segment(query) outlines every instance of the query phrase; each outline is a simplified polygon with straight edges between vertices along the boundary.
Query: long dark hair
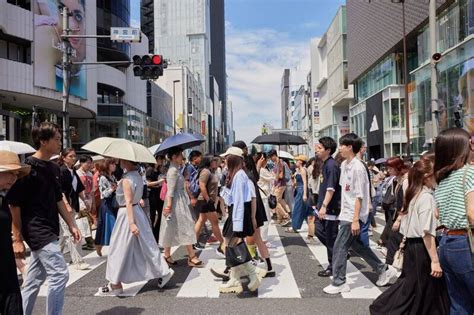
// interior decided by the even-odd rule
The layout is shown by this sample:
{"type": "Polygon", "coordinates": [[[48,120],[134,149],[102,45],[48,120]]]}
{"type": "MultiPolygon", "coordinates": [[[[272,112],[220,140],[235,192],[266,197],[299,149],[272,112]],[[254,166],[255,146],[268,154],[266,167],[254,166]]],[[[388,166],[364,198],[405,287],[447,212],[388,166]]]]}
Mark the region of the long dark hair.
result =
{"type": "Polygon", "coordinates": [[[467,163],[470,155],[470,135],[466,130],[459,128],[451,128],[441,132],[435,142],[435,157],[434,172],[436,180],[438,184],[449,176],[452,172],[461,168],[467,163]]]}
{"type": "Polygon", "coordinates": [[[74,152],[75,152],[75,149],[71,147],[69,147],[62,150],[58,159],[58,164],[61,166],[65,164],[64,161],[65,158],[69,153],[74,152]]]}
{"type": "Polygon", "coordinates": [[[215,161],[215,157],[212,155],[205,155],[202,159],[200,164],[198,168],[199,171],[203,169],[210,169],[211,164],[214,159],[215,161]]]}
{"type": "Polygon", "coordinates": [[[320,176],[323,164],[323,162],[320,158],[316,156],[314,159],[315,163],[315,164],[313,167],[312,173],[311,175],[313,179],[316,179],[320,176]]]}
{"type": "Polygon", "coordinates": [[[403,212],[408,212],[408,207],[410,203],[413,199],[422,189],[426,178],[429,176],[433,175],[433,166],[432,162],[427,159],[421,159],[415,163],[408,173],[408,181],[409,185],[405,193],[403,208],[403,212]]]}
{"type": "Polygon", "coordinates": [[[229,189],[231,187],[233,179],[236,173],[244,167],[244,162],[242,158],[234,155],[229,155],[227,158],[228,175],[226,179],[226,185],[229,189]]]}

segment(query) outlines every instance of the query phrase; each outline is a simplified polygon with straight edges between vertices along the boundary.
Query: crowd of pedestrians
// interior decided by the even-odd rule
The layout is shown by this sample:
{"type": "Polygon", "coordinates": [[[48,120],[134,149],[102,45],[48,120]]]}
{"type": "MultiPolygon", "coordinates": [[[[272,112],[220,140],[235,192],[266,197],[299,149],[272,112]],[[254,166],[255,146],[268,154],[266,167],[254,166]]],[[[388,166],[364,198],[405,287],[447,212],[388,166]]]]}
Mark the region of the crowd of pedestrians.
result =
{"type": "Polygon", "coordinates": [[[291,161],[282,157],[276,150],[251,154],[246,144],[239,140],[220,156],[204,155],[195,149],[185,158],[179,146],[169,149],[165,155],[156,155],[156,165],[145,165],[132,161],[107,157],[95,161],[87,154],[78,156],[72,147],[61,150],[61,134],[53,123],[43,123],[32,130],[32,139],[37,151],[20,163],[19,157],[12,152],[0,151],[0,244],[3,257],[0,264],[0,314],[31,314],[41,286],[48,278],[46,314],[61,314],[68,275],[68,263],[80,270],[91,268],[84,260],[84,251],[96,251],[98,256],[107,255],[106,285],[97,289],[97,296],[120,296],[123,292],[123,284],[156,279],[162,289],[174,275],[174,269],[180,262],[172,251],[172,247],[183,246],[187,253],[187,267],[202,268],[206,263],[199,258],[199,251],[215,243],[215,257],[225,259],[225,269],[210,268],[212,274],[223,281],[219,289],[222,294],[256,290],[267,277],[279,277],[272,265],[270,248],[274,247],[269,238],[269,225],[280,225],[283,233],[299,233],[307,228],[306,243],[316,243],[315,236],[326,248],[329,265],[317,272],[318,277],[331,277],[331,284],[322,290],[329,295],[349,292],[351,287],[346,280],[346,267],[350,256],[361,256],[377,275],[376,286],[390,286],[370,306],[370,314],[474,314],[474,245],[472,236],[474,220],[474,196],[473,139],[466,131],[456,128],[445,130],[436,138],[433,151],[424,153],[418,161],[393,157],[376,165],[372,159],[365,163],[365,143],[351,132],[336,140],[329,137],[319,138],[313,159],[300,154],[291,161]],[[387,223],[377,245],[387,256],[382,261],[368,244],[376,224],[375,213],[382,212],[387,223]],[[25,241],[29,249],[29,258],[20,289],[16,270],[25,257],[25,241]],[[70,262],[65,260],[64,251],[69,251],[70,262]]]}

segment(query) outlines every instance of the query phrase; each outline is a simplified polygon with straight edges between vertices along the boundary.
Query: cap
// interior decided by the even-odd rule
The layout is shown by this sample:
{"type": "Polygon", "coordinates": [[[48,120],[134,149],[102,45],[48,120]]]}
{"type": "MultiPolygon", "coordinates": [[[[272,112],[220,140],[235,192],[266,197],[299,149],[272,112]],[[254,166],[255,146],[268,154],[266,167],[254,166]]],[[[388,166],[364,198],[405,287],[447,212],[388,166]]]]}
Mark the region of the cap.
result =
{"type": "Polygon", "coordinates": [[[304,155],[299,155],[295,157],[295,160],[297,160],[305,162],[309,159],[304,155]]]}
{"type": "Polygon", "coordinates": [[[234,155],[243,158],[243,150],[237,147],[233,147],[235,146],[228,148],[226,152],[220,155],[221,157],[225,157],[229,155],[234,155]]]}

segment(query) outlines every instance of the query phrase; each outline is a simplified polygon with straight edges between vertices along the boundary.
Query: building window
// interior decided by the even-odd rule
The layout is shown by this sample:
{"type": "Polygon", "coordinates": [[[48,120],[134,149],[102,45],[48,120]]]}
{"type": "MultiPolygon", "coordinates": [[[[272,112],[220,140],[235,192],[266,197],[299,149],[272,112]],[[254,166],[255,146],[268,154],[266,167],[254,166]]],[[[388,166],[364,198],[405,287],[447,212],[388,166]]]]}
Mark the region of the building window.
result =
{"type": "Polygon", "coordinates": [[[31,44],[28,42],[27,44],[23,43],[15,42],[4,39],[0,39],[0,58],[6,59],[10,60],[24,63],[31,64],[31,44]]]}

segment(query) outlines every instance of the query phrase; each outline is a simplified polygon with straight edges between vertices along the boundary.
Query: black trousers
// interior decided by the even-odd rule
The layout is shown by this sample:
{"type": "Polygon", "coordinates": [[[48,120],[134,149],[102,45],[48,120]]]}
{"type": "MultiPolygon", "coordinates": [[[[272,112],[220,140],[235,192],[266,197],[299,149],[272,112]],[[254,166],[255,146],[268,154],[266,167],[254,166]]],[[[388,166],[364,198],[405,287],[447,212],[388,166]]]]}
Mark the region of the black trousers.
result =
{"type": "Polygon", "coordinates": [[[332,267],[333,249],[335,241],[337,237],[338,231],[339,221],[321,220],[315,218],[316,231],[316,235],[319,240],[322,244],[326,246],[328,259],[329,263],[327,269],[332,271],[332,267]]]}
{"type": "MultiPolygon", "coordinates": [[[[155,239],[158,244],[159,238],[160,230],[162,214],[164,203],[164,201],[159,198],[159,192],[155,195],[151,193],[149,198],[150,208],[150,219],[152,224],[152,228],[155,239]]],[[[161,191],[161,187],[160,189],[159,191],[161,191]]]]}
{"type": "Polygon", "coordinates": [[[9,220],[0,220],[0,253],[2,256],[0,259],[0,314],[6,314],[10,315],[23,314],[22,303],[22,298],[18,280],[15,260],[13,251],[11,233],[11,224],[9,220]]]}

